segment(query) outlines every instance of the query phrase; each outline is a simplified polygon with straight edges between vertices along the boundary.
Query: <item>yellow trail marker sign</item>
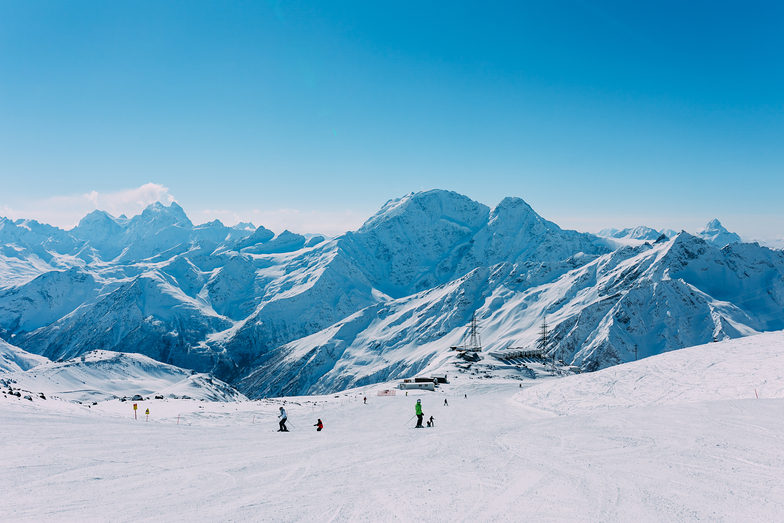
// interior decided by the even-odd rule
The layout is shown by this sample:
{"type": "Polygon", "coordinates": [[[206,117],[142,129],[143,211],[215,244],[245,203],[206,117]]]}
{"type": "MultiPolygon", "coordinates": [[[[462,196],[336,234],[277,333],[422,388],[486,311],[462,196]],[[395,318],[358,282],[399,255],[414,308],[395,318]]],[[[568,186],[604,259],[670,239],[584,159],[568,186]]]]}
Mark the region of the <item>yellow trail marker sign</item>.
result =
{"type": "Polygon", "coordinates": [[[134,403],[133,406],[133,410],[137,410],[137,404],[134,403]]]}

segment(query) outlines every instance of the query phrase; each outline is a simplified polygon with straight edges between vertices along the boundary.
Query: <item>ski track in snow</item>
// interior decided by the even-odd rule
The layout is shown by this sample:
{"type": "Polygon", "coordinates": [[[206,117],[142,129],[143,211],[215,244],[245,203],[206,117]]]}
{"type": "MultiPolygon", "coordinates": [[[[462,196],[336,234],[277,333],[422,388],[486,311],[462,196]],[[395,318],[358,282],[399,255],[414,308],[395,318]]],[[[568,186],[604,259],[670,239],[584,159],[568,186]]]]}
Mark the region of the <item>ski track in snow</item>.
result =
{"type": "Polygon", "coordinates": [[[33,403],[5,397],[0,403],[2,425],[0,454],[8,480],[0,511],[10,521],[422,521],[774,521],[784,508],[784,399],[718,401],[650,406],[559,417],[527,407],[512,399],[519,387],[500,382],[448,386],[445,392],[376,397],[375,387],[366,389],[369,404],[362,404],[363,391],[346,395],[308,398],[324,405],[286,403],[292,433],[275,433],[278,402],[226,404],[176,401],[140,402],[140,409],[150,408],[154,421],[133,421],[129,403],[110,402],[91,409],[63,402],[33,403]],[[412,429],[415,398],[422,397],[426,419],[433,414],[436,428],[412,429]],[[312,425],[320,417],[326,428],[319,434],[312,425]],[[176,426],[176,409],[190,409],[176,426]]]}
{"type": "MultiPolygon", "coordinates": [[[[380,398],[375,392],[392,384],[367,387],[332,395],[279,398],[259,401],[215,402],[169,398],[139,401],[138,420],[134,420],[131,401],[107,400],[90,406],[54,399],[21,399],[3,392],[0,398],[0,457],[6,482],[0,506],[3,521],[157,522],[162,521],[374,522],[378,521],[685,522],[767,522],[779,520],[784,508],[784,377],[781,349],[784,331],[680,350],[582,376],[517,381],[454,376],[436,392],[418,391],[380,398]],[[426,418],[435,417],[435,428],[414,429],[414,404],[421,397],[426,418]],[[286,405],[291,433],[277,433],[277,413],[280,405],[286,405]],[[318,434],[312,424],[321,417],[326,428],[318,434]]],[[[101,353],[86,358],[103,362],[101,353]]]]}

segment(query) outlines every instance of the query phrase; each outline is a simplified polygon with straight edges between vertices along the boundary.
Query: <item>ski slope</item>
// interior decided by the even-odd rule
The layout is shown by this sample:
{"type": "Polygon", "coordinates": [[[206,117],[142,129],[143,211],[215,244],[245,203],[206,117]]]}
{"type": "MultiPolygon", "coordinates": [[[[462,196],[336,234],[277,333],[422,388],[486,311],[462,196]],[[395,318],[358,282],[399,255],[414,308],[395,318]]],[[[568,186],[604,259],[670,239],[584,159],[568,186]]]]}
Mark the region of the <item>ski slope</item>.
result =
{"type": "Polygon", "coordinates": [[[688,403],[705,401],[784,398],[784,330],[687,348],[596,372],[553,382],[525,390],[515,398],[526,405],[562,415],[587,414],[607,409],[688,403]]]}
{"type": "Polygon", "coordinates": [[[227,403],[166,399],[139,402],[140,409],[150,409],[150,421],[134,420],[130,404],[112,400],[90,407],[63,401],[29,401],[4,395],[0,399],[0,454],[7,480],[0,511],[10,521],[351,521],[527,521],[548,522],[777,521],[784,508],[784,404],[779,361],[782,332],[685,349],[600,372],[567,378],[518,382],[459,376],[438,391],[377,397],[378,385],[331,395],[227,403]],[[414,402],[421,397],[426,417],[435,416],[435,428],[413,429],[414,402]],[[278,434],[275,414],[285,403],[292,432],[278,434]],[[760,400],[743,389],[764,380],[760,400]],[[733,391],[721,384],[733,380],[744,385],[733,391]],[[571,401],[585,404],[581,410],[563,407],[571,401]],[[609,371],[617,371],[613,387],[607,387],[609,371]],[[326,425],[319,434],[313,425],[319,417],[326,425]]]}

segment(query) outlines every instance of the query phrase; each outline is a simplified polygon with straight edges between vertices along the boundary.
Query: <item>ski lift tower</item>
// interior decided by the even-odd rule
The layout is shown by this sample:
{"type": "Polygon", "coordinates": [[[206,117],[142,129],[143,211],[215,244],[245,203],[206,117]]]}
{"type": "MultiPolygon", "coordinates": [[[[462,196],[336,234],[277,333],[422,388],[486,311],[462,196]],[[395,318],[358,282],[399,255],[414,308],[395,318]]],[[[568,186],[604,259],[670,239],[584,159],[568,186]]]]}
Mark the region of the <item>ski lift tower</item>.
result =
{"type": "Polygon", "coordinates": [[[482,352],[481,340],[478,332],[476,316],[475,312],[473,312],[471,321],[468,326],[468,329],[465,335],[464,342],[462,345],[449,347],[450,349],[464,353],[467,352],[482,352]]]}
{"type": "Polygon", "coordinates": [[[474,311],[470,324],[468,332],[467,331],[466,341],[463,348],[467,351],[476,352],[482,352],[481,340],[478,332],[477,325],[476,315],[474,311]]]}

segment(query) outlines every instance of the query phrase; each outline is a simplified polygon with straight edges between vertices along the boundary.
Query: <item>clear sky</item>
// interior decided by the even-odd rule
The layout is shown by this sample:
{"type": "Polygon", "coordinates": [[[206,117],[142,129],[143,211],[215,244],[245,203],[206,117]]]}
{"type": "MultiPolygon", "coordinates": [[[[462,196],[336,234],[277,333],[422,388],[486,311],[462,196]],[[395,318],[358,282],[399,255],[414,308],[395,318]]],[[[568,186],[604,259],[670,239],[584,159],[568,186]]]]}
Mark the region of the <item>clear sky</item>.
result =
{"type": "Polygon", "coordinates": [[[196,224],[218,218],[228,224],[246,220],[277,230],[336,233],[357,227],[386,201],[422,189],[441,188],[457,191],[492,207],[506,196],[522,197],[542,215],[564,227],[586,231],[639,225],[695,230],[714,217],[746,238],[784,236],[784,2],[550,0],[533,2],[446,2],[122,1],[0,0],[0,216],[37,219],[69,228],[96,206],[114,213],[135,213],[144,202],[177,200],[196,224]]]}

